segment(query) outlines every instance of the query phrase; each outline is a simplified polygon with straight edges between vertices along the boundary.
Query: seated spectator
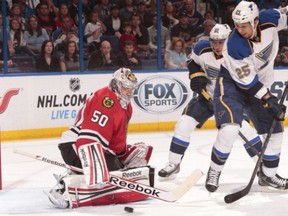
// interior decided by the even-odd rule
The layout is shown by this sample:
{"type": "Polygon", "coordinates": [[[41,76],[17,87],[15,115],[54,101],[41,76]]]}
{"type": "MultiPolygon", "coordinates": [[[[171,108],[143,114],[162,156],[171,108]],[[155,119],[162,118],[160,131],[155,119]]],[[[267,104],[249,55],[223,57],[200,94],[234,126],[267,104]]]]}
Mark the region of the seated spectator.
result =
{"type": "Polygon", "coordinates": [[[204,15],[204,21],[207,20],[215,20],[214,13],[212,10],[209,10],[205,12],[204,15]]]}
{"type": "Polygon", "coordinates": [[[187,14],[184,12],[183,12],[179,14],[179,23],[176,25],[171,29],[171,40],[175,39],[176,38],[181,38],[184,40],[185,46],[185,50],[187,55],[191,52],[191,48],[195,39],[196,35],[195,28],[189,24],[189,20],[187,14]]]}
{"type": "MultiPolygon", "coordinates": [[[[4,52],[3,45],[3,41],[0,41],[0,68],[3,69],[4,65],[4,52]]],[[[12,59],[10,55],[9,49],[7,49],[8,54],[7,55],[7,60],[8,58],[7,64],[8,68],[14,67],[14,64],[12,59]]]]}
{"type": "MultiPolygon", "coordinates": [[[[149,46],[152,53],[156,53],[157,51],[158,46],[157,41],[158,36],[157,25],[157,14],[154,14],[152,20],[153,25],[152,26],[148,28],[149,38],[149,46]]],[[[161,25],[161,46],[162,54],[164,54],[166,49],[167,48],[169,47],[171,42],[170,39],[170,34],[169,30],[165,27],[161,25]]]]}
{"type": "Polygon", "coordinates": [[[75,41],[70,41],[66,43],[65,53],[64,55],[60,57],[60,70],[63,72],[76,71],[80,71],[80,67],[78,51],[77,45],[75,41]]]}
{"type": "MultiPolygon", "coordinates": [[[[40,4],[46,4],[48,6],[49,16],[52,16],[50,17],[55,18],[56,14],[58,14],[60,5],[62,3],[67,3],[67,2],[60,0],[62,1],[52,0],[39,0],[40,2],[40,4]],[[57,5],[57,6],[55,5],[56,3],[57,5]]],[[[37,14],[39,10],[38,11],[39,7],[38,9],[39,3],[36,7],[36,16],[37,14]]],[[[69,3],[68,4],[69,6],[69,3]]]]}
{"type": "Polygon", "coordinates": [[[135,36],[132,32],[132,24],[131,26],[130,22],[125,22],[123,25],[123,33],[120,37],[120,42],[119,40],[120,45],[120,49],[123,50],[125,45],[125,42],[128,40],[133,42],[134,44],[135,50],[137,50],[137,41],[135,36]]]}
{"type": "Polygon", "coordinates": [[[42,28],[46,29],[47,32],[50,37],[52,34],[56,29],[56,25],[54,20],[55,18],[55,14],[49,11],[49,7],[48,4],[43,2],[37,5],[37,16],[39,24],[42,28]]]}
{"type": "Polygon", "coordinates": [[[203,18],[202,14],[197,11],[196,8],[194,0],[184,0],[184,5],[180,8],[178,9],[179,13],[181,13],[185,12],[187,15],[189,22],[189,24],[195,28],[199,28],[203,23],[204,22],[204,18],[203,18]]]}
{"type": "Polygon", "coordinates": [[[142,25],[146,27],[147,28],[151,26],[152,26],[153,22],[152,24],[152,17],[153,17],[151,13],[147,10],[147,6],[145,2],[143,0],[139,0],[137,3],[137,14],[140,16],[142,25]]]}
{"type": "Polygon", "coordinates": [[[205,20],[203,24],[204,32],[197,35],[195,39],[195,43],[200,42],[198,41],[204,40],[209,41],[209,38],[210,32],[215,25],[217,23],[214,20],[210,19],[206,20],[205,20]]]}
{"type": "Polygon", "coordinates": [[[35,53],[35,55],[39,55],[41,51],[41,47],[44,41],[49,39],[49,37],[47,31],[38,24],[38,20],[36,16],[32,16],[28,18],[26,31],[24,33],[24,38],[27,44],[27,46],[31,51],[35,53]]]}
{"type": "Polygon", "coordinates": [[[133,0],[124,0],[124,5],[120,10],[120,17],[122,21],[123,19],[123,22],[126,22],[131,20],[132,14],[137,12],[137,10],[133,3],[133,0]]]}
{"type": "Polygon", "coordinates": [[[170,69],[187,69],[186,62],[188,59],[185,52],[185,44],[183,39],[179,38],[174,38],[172,41],[170,49],[166,51],[165,56],[165,68],[170,69]]]}
{"type": "Polygon", "coordinates": [[[288,47],[286,46],[284,46],[280,51],[275,60],[275,62],[274,66],[288,66],[288,47]]]}
{"type": "MultiPolygon", "coordinates": [[[[8,41],[8,48],[11,56],[13,56],[15,52],[15,51],[12,40],[11,39],[9,34],[7,35],[8,39],[7,37],[8,41]]],[[[3,18],[1,11],[0,12],[0,42],[4,43],[3,42],[4,38],[3,39],[4,35],[2,34],[4,34],[3,27],[3,20],[2,16],[3,18]]],[[[7,28],[6,31],[8,32],[7,28]]]]}
{"type": "Polygon", "coordinates": [[[142,25],[140,16],[136,13],[134,13],[131,18],[131,22],[133,29],[133,31],[132,31],[136,38],[137,42],[137,51],[138,55],[140,55],[144,57],[148,56],[150,52],[149,47],[149,36],[147,28],[142,25]]]}
{"type": "Polygon", "coordinates": [[[112,53],[111,48],[111,44],[107,41],[102,41],[101,43],[100,50],[95,51],[90,57],[89,59],[88,66],[87,70],[97,70],[95,69],[102,70],[116,70],[114,69],[118,68],[117,57],[112,53]]]}
{"type": "Polygon", "coordinates": [[[18,0],[18,5],[19,3],[21,10],[21,14],[19,15],[25,19],[25,20],[29,18],[28,17],[32,16],[33,14],[34,16],[35,11],[34,13],[33,7],[32,9],[28,3],[27,5],[28,1],[26,0],[18,0]]]}
{"type": "MultiPolygon", "coordinates": [[[[93,8],[90,8],[87,0],[82,0],[82,13],[81,11],[82,17],[82,25],[85,26],[88,22],[89,18],[93,8]]],[[[76,27],[78,27],[79,23],[78,13],[78,0],[72,0],[72,3],[69,8],[70,9],[70,13],[71,17],[73,20],[76,27]]],[[[92,0],[89,0],[90,1],[92,0]]]]}
{"type": "Polygon", "coordinates": [[[58,72],[60,68],[59,67],[59,63],[58,59],[54,56],[54,46],[52,41],[50,40],[45,40],[42,45],[41,50],[40,56],[36,59],[36,70],[39,72],[58,72]]]}
{"type": "Polygon", "coordinates": [[[119,53],[117,57],[118,61],[118,66],[121,67],[126,67],[132,70],[141,70],[142,68],[142,63],[140,59],[137,55],[135,51],[135,49],[134,42],[132,41],[127,40],[124,45],[123,51],[119,53]]]}
{"type": "Polygon", "coordinates": [[[56,55],[60,57],[63,53],[64,55],[64,50],[67,42],[71,40],[75,42],[76,42],[77,46],[79,42],[79,39],[77,31],[73,28],[71,27],[70,18],[70,17],[65,16],[67,17],[62,18],[62,28],[60,28],[53,32],[52,37],[52,39],[54,43],[55,51],[57,52],[56,55]]]}
{"type": "Polygon", "coordinates": [[[106,28],[102,21],[100,20],[98,16],[98,13],[95,9],[90,15],[90,20],[87,24],[84,31],[84,35],[86,40],[89,45],[89,52],[91,53],[99,49],[100,45],[100,39],[102,35],[102,33],[106,31],[106,28]]]}
{"type": "Polygon", "coordinates": [[[100,3],[99,3],[92,9],[97,11],[99,15],[99,19],[103,21],[110,15],[110,4],[109,0],[99,0],[100,3]]]}
{"type": "Polygon", "coordinates": [[[57,28],[61,28],[62,26],[62,21],[61,23],[62,18],[66,16],[69,17],[70,17],[70,21],[72,29],[74,26],[74,22],[70,15],[69,9],[67,4],[65,3],[61,3],[59,9],[58,13],[55,19],[56,26],[57,28]]]}
{"type": "Polygon", "coordinates": [[[110,8],[111,12],[109,16],[104,20],[104,25],[106,26],[106,30],[105,35],[114,35],[118,37],[120,40],[121,34],[122,24],[122,20],[120,19],[119,6],[115,4],[113,4],[110,8]]]}
{"type": "Polygon", "coordinates": [[[24,38],[24,35],[20,28],[20,24],[17,18],[12,18],[9,24],[9,36],[10,38],[13,43],[13,47],[15,50],[15,54],[27,54],[34,57],[36,55],[25,45],[27,44],[24,38]]]}
{"type": "Polygon", "coordinates": [[[161,18],[162,22],[164,27],[168,28],[170,31],[172,27],[179,23],[179,21],[176,17],[176,10],[173,3],[170,1],[166,1],[168,2],[164,3],[164,13],[161,18]]]}
{"type": "Polygon", "coordinates": [[[26,22],[25,18],[20,15],[21,13],[21,9],[20,4],[15,4],[17,3],[13,4],[10,10],[10,13],[9,22],[11,22],[12,18],[17,19],[19,23],[20,27],[20,29],[23,33],[25,30],[26,22]]]}

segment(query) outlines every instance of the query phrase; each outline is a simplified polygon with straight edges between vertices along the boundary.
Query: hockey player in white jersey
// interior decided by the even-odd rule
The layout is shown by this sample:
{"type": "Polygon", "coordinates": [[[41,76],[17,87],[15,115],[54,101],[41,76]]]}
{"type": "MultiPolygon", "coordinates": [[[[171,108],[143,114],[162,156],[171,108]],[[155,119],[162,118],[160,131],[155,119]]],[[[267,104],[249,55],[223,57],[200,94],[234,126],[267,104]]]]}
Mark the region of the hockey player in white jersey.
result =
{"type": "Polygon", "coordinates": [[[281,146],[283,138],[283,126],[281,121],[284,121],[286,108],[278,104],[278,99],[270,93],[269,89],[274,80],[273,75],[273,63],[278,51],[279,41],[278,32],[287,26],[287,8],[266,10],[259,13],[257,6],[254,2],[241,1],[236,7],[232,14],[232,18],[235,24],[235,28],[226,41],[223,48],[223,52],[224,62],[221,67],[214,92],[214,103],[216,124],[219,129],[217,137],[212,150],[210,167],[207,174],[206,183],[206,189],[211,192],[216,191],[219,185],[219,177],[224,166],[232,149],[232,146],[237,137],[243,117],[242,113],[245,110],[252,121],[258,133],[266,137],[274,119],[278,121],[277,122],[263,157],[263,161],[260,168],[258,182],[260,186],[270,186],[277,189],[286,190],[288,187],[288,179],[282,177],[277,174],[277,170],[280,160],[281,146]]]}
{"type": "MultiPolygon", "coordinates": [[[[192,99],[191,100],[184,110],[176,125],[173,137],[170,144],[169,161],[165,167],[158,172],[158,174],[161,178],[172,179],[180,170],[180,164],[185,152],[190,144],[190,134],[194,131],[195,127],[200,128],[208,119],[214,115],[213,103],[210,98],[213,97],[213,94],[217,77],[219,72],[221,63],[223,63],[222,49],[225,40],[229,35],[231,31],[230,27],[226,24],[216,24],[210,32],[210,41],[202,41],[198,42],[192,51],[190,58],[187,63],[189,71],[190,84],[193,91],[199,94],[199,96],[192,99]]],[[[255,156],[257,151],[261,150],[262,144],[261,140],[254,129],[250,126],[248,122],[244,121],[242,125],[241,131],[249,141],[249,143],[244,143],[245,148],[251,157],[255,156]]]]}

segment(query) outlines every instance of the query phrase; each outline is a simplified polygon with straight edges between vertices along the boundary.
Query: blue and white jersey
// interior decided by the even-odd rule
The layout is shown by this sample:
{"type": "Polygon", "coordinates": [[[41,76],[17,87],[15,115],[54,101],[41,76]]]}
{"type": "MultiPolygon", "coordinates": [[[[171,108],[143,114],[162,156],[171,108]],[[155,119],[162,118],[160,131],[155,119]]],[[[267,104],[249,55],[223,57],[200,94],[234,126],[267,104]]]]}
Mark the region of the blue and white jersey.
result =
{"type": "Polygon", "coordinates": [[[201,69],[205,72],[208,79],[207,90],[211,97],[213,97],[216,80],[217,77],[219,73],[221,64],[223,63],[224,59],[222,56],[220,58],[216,58],[216,56],[213,51],[209,41],[201,41],[196,44],[189,57],[197,64],[201,67],[201,69]]]}
{"type": "Polygon", "coordinates": [[[223,48],[223,54],[225,61],[222,65],[227,68],[232,78],[240,88],[249,89],[255,85],[259,81],[269,88],[274,81],[274,75],[273,70],[274,60],[278,52],[279,42],[278,32],[286,27],[287,27],[287,17],[286,13],[282,13],[277,9],[273,9],[269,10],[263,11],[259,13],[259,23],[257,27],[257,37],[252,40],[243,38],[235,28],[226,41],[223,48]]]}

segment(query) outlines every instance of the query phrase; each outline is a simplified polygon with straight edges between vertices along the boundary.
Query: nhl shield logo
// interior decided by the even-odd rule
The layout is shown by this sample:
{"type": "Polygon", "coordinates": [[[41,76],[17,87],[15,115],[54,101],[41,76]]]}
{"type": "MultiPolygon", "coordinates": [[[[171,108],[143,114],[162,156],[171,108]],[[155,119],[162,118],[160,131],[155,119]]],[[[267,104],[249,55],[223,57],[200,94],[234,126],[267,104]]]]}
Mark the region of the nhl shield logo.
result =
{"type": "Polygon", "coordinates": [[[71,78],[69,82],[69,86],[72,92],[78,91],[80,88],[80,79],[78,78],[71,78]]]}

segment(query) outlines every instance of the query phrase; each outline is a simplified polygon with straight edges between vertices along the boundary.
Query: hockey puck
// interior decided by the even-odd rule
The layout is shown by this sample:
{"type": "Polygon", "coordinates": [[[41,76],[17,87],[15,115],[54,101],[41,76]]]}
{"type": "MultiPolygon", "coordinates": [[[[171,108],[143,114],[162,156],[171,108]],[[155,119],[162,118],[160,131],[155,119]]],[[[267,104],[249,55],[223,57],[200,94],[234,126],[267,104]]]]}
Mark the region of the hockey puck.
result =
{"type": "Polygon", "coordinates": [[[124,209],[126,212],[133,213],[134,209],[131,207],[126,206],[125,208],[124,206],[124,209]]]}

